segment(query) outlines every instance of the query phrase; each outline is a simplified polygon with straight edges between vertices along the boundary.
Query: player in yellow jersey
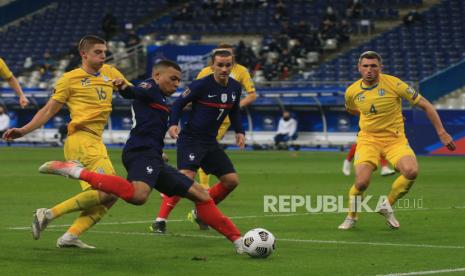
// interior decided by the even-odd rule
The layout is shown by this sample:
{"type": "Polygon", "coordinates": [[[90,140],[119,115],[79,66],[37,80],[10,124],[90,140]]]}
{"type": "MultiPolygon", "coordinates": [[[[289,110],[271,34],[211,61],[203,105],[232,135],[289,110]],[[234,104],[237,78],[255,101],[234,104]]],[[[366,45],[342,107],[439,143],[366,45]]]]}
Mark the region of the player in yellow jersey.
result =
{"type": "MultiPolygon", "coordinates": [[[[14,128],[6,131],[3,138],[9,140],[21,137],[42,126],[51,118],[66,104],[69,109],[71,120],[68,126],[68,137],[64,146],[65,160],[78,160],[89,170],[111,175],[115,173],[102,140],[102,134],[112,108],[113,79],[123,79],[127,82],[122,74],[115,68],[104,63],[107,49],[105,40],[95,36],[85,36],[79,43],[78,47],[82,60],[82,66],[65,74],[57,81],[53,94],[48,102],[33,118],[29,123],[20,128],[14,128]]],[[[38,239],[42,230],[47,226],[48,222],[70,212],[81,211],[80,215],[73,223],[64,235],[57,240],[57,247],[95,248],[82,242],[78,237],[100,220],[117,199],[111,195],[92,189],[88,183],[80,181],[83,192],[51,208],[40,208],[35,211],[32,226],[33,239],[38,239]]]]}
{"type": "Polygon", "coordinates": [[[407,193],[412,186],[418,174],[418,166],[415,154],[410,147],[404,131],[404,123],[402,113],[402,99],[409,101],[411,105],[417,106],[424,110],[435,129],[442,143],[450,150],[455,150],[455,145],[450,135],[445,131],[440,118],[433,105],[416,91],[401,80],[395,77],[381,73],[382,65],[381,55],[373,51],[366,51],[359,57],[358,68],[362,78],[348,87],[345,94],[345,102],[347,111],[352,114],[360,116],[359,123],[360,131],[357,138],[357,149],[355,157],[355,182],[349,192],[349,214],[338,228],[345,230],[352,228],[357,221],[357,206],[364,192],[369,185],[372,173],[377,167],[380,155],[386,158],[401,174],[394,182],[386,200],[379,207],[379,214],[384,215],[387,225],[396,230],[400,225],[394,215],[391,207],[396,201],[407,193]]]}
{"type": "MultiPolygon", "coordinates": [[[[240,106],[241,108],[249,105],[255,101],[256,99],[255,87],[247,68],[235,62],[234,57],[234,51],[232,46],[221,42],[213,52],[213,53],[217,51],[227,51],[233,54],[233,66],[231,70],[230,76],[240,83],[247,94],[240,102],[240,106]]],[[[174,208],[180,199],[181,198],[176,196],[172,197],[167,197],[163,195],[163,199],[161,204],[159,213],[151,228],[153,232],[160,233],[165,232],[166,221],[170,213],[174,208]]],[[[231,124],[229,117],[226,117],[219,129],[216,137],[218,141],[221,141],[231,124]]],[[[199,182],[205,189],[209,189],[209,176],[201,168],[198,170],[199,182]]],[[[203,68],[198,74],[196,80],[213,74],[213,70],[210,63],[209,66],[203,68]]],[[[208,229],[208,226],[203,224],[199,224],[200,229],[204,230],[208,229]]],[[[188,219],[192,221],[194,220],[193,213],[188,213],[188,219]]]]}
{"type": "Polygon", "coordinates": [[[14,75],[10,70],[2,58],[0,58],[0,78],[1,78],[7,81],[9,85],[15,92],[19,98],[19,103],[22,108],[23,108],[28,105],[29,102],[27,98],[26,98],[18,81],[14,75]]]}

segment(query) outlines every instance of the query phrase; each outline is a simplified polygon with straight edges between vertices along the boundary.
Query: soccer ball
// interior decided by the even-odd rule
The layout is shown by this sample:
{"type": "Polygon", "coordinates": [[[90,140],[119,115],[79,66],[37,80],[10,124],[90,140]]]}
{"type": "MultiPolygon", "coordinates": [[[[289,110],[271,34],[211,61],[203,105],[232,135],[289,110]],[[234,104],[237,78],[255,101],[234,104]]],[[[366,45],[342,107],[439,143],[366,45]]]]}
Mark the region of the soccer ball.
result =
{"type": "Polygon", "coordinates": [[[256,228],[247,232],[243,237],[243,247],[245,252],[250,256],[254,258],[265,258],[272,254],[275,249],[275,238],[273,234],[267,230],[262,228],[256,228]]]}

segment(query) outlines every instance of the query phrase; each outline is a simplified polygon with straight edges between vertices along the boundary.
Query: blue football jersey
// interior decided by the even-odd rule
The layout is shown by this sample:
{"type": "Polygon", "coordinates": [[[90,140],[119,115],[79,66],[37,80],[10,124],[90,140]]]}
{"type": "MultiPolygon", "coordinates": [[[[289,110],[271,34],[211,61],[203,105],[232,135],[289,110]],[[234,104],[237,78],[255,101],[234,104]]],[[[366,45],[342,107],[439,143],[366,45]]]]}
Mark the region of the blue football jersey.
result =
{"type": "Polygon", "coordinates": [[[241,120],[239,103],[242,90],[241,84],[230,77],[226,86],[219,84],[214,78],[213,74],[204,78],[193,81],[173,104],[169,125],[177,125],[183,108],[189,103],[192,103],[192,110],[189,119],[182,127],[180,138],[193,139],[201,143],[209,143],[207,144],[217,143],[216,138],[219,128],[226,116],[230,117],[232,127],[236,133],[244,133],[241,120]]]}

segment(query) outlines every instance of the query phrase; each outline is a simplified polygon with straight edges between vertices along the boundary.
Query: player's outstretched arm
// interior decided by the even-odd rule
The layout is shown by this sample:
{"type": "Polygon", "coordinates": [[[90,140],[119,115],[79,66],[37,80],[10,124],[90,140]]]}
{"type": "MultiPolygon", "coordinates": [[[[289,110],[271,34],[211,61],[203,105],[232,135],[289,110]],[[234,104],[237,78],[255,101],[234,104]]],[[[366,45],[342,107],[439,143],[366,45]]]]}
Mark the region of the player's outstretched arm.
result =
{"type": "Polygon", "coordinates": [[[453,151],[457,148],[452,138],[446,131],[443,126],[442,122],[439,116],[439,115],[434,107],[429,101],[424,98],[421,98],[417,105],[419,107],[423,110],[424,110],[427,116],[433,125],[437,133],[439,138],[443,144],[444,145],[451,151],[453,151]]]}
{"type": "Polygon", "coordinates": [[[11,140],[19,138],[25,135],[42,126],[62,108],[64,104],[53,99],[50,99],[44,107],[38,111],[30,122],[24,126],[20,128],[13,128],[6,131],[3,135],[3,139],[7,140],[11,140]]]}
{"type": "Polygon", "coordinates": [[[18,81],[14,75],[9,79],[8,78],[8,82],[10,86],[15,92],[19,98],[19,103],[21,107],[22,108],[23,108],[29,104],[29,100],[26,98],[18,81]]]}

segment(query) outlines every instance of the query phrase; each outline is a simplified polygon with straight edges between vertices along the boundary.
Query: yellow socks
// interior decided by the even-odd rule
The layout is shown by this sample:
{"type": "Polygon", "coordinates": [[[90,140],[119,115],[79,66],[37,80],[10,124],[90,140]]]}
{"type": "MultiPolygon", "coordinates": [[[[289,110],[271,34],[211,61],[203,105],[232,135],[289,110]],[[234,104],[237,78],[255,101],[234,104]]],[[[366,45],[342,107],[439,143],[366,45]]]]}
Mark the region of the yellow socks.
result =
{"type": "Polygon", "coordinates": [[[99,192],[96,190],[88,190],[82,192],[75,196],[56,205],[50,209],[52,213],[54,219],[71,212],[78,211],[87,210],[95,206],[100,205],[100,201],[99,192]]]}
{"type": "Polygon", "coordinates": [[[205,189],[209,189],[209,179],[210,179],[209,175],[204,172],[200,167],[198,171],[199,179],[199,184],[205,189]]]}
{"type": "Polygon", "coordinates": [[[81,212],[81,214],[73,223],[67,231],[67,233],[70,233],[75,235],[78,237],[99,221],[100,221],[103,216],[107,213],[107,208],[103,205],[97,205],[99,206],[95,206],[90,209],[81,212]]]}
{"type": "Polygon", "coordinates": [[[349,192],[349,210],[348,215],[349,217],[354,219],[357,218],[357,212],[356,212],[359,207],[357,203],[361,201],[363,198],[363,192],[358,190],[355,186],[355,183],[351,188],[349,192]],[[357,198],[360,197],[359,199],[357,198]]]}
{"type": "Polygon", "coordinates": [[[399,199],[408,193],[408,192],[415,181],[414,180],[410,180],[406,178],[402,175],[401,175],[393,182],[391,191],[388,196],[388,199],[391,206],[399,199]]]}

